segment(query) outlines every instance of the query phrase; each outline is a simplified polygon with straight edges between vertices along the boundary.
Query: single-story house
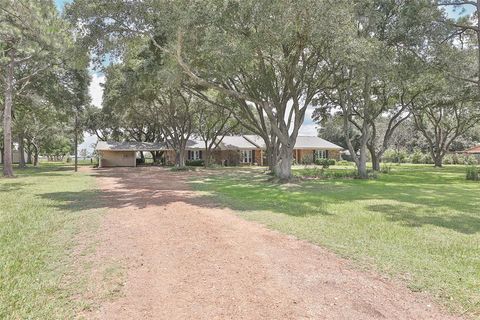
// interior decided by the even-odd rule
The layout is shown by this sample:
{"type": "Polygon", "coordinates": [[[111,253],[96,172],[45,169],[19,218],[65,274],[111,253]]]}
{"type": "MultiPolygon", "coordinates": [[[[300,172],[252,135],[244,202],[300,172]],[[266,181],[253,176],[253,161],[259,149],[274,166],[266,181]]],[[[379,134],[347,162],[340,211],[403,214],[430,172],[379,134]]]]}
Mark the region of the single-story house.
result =
{"type": "MultiPolygon", "coordinates": [[[[265,144],[261,137],[254,135],[241,135],[237,136],[225,136],[218,145],[210,154],[214,163],[229,165],[258,165],[262,166],[267,164],[265,149],[265,144]]],[[[138,152],[154,152],[158,151],[162,152],[163,161],[167,164],[173,164],[175,161],[175,151],[165,142],[158,143],[136,142],[112,142],[98,141],[96,148],[99,158],[99,167],[124,166],[136,166],[136,158],[138,152]]],[[[293,152],[293,158],[298,163],[311,163],[318,159],[324,158],[340,160],[340,153],[343,148],[321,138],[313,136],[298,136],[293,152]]],[[[202,160],[205,156],[205,142],[200,140],[190,139],[187,144],[185,156],[187,160],[202,160]]]]}
{"type": "Polygon", "coordinates": [[[480,145],[478,145],[463,151],[462,153],[467,154],[465,155],[470,155],[475,156],[479,161],[480,159],[480,145]]]}

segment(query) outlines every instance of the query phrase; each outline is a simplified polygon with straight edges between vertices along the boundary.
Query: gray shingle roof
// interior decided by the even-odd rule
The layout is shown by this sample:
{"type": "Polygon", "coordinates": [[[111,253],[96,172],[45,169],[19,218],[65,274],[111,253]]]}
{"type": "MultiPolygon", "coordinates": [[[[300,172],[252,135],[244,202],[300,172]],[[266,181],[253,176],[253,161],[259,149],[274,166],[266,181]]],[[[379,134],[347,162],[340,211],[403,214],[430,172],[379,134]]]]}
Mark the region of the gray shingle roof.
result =
{"type": "Polygon", "coordinates": [[[166,149],[165,143],[160,143],[138,142],[125,142],[103,141],[98,141],[96,146],[96,150],[101,151],[110,151],[108,150],[115,151],[157,151],[166,149]]]}
{"type": "Polygon", "coordinates": [[[225,149],[229,150],[236,149],[257,149],[260,147],[249,141],[242,136],[225,136],[222,141],[220,145],[219,144],[220,149],[225,149]]]}
{"type": "MultiPolygon", "coordinates": [[[[164,142],[157,143],[139,142],[125,142],[99,141],[96,146],[96,150],[103,151],[107,150],[116,151],[158,151],[172,149],[164,142]]],[[[239,150],[265,149],[265,144],[262,138],[256,135],[246,135],[242,136],[225,136],[219,146],[220,149],[225,150],[239,150]]],[[[295,146],[296,149],[318,149],[343,150],[343,148],[319,137],[309,136],[298,136],[295,146]]],[[[196,150],[204,149],[205,146],[203,141],[198,139],[190,139],[187,143],[187,149],[196,150]]]]}
{"type": "Polygon", "coordinates": [[[343,150],[343,148],[339,146],[321,138],[313,136],[298,136],[295,144],[295,148],[300,149],[320,149],[339,150],[343,150]]]}

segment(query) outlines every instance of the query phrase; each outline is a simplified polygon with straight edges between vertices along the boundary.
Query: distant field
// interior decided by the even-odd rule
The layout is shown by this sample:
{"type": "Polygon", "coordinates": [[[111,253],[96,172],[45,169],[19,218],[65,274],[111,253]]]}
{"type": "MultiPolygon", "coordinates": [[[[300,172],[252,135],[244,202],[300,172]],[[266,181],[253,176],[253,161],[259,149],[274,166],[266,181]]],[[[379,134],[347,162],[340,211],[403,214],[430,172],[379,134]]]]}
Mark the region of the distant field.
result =
{"type": "MultiPolygon", "coordinates": [[[[247,219],[258,221],[272,228],[327,247],[340,254],[353,260],[362,267],[373,268],[405,281],[412,290],[428,292],[457,312],[480,316],[480,183],[465,180],[465,166],[449,166],[439,169],[424,165],[392,165],[392,172],[380,175],[377,179],[365,181],[352,179],[318,180],[303,181],[285,185],[271,184],[261,170],[245,168],[220,170],[204,179],[193,181],[194,188],[211,194],[216,200],[239,211],[239,215],[247,219]]],[[[299,166],[295,168],[296,175],[304,175],[302,171],[313,169],[299,166]]],[[[334,166],[327,170],[352,170],[352,168],[334,166]]]]}
{"type": "Polygon", "coordinates": [[[76,236],[81,232],[86,238],[95,229],[102,211],[94,205],[98,194],[95,189],[94,178],[86,174],[80,173],[74,174],[72,168],[59,163],[43,164],[38,168],[15,170],[16,178],[8,179],[0,178],[0,319],[72,319],[78,307],[71,298],[82,291],[83,285],[82,270],[76,270],[70,257],[71,251],[76,242],[76,236]]]}

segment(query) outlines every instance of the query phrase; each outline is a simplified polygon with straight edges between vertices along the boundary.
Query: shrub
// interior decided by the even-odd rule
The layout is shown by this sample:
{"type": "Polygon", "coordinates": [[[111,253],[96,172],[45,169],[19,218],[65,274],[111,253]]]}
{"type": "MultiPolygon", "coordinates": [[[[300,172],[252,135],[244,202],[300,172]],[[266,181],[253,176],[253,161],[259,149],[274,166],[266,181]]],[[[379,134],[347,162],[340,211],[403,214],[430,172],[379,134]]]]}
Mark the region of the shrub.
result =
{"type": "Polygon", "coordinates": [[[386,162],[395,163],[405,163],[408,156],[407,152],[404,150],[396,151],[391,149],[387,149],[389,150],[386,150],[383,156],[383,160],[386,162]]]}
{"type": "Polygon", "coordinates": [[[443,163],[446,164],[456,164],[458,160],[458,158],[457,160],[454,154],[448,154],[444,156],[443,163]]]}
{"type": "Polygon", "coordinates": [[[170,170],[176,172],[187,171],[191,170],[189,168],[185,166],[182,167],[176,166],[173,167],[172,166],[170,170]]]}
{"type": "Polygon", "coordinates": [[[333,159],[317,159],[315,162],[315,164],[322,166],[323,168],[327,168],[332,165],[335,165],[336,163],[337,162],[333,159]]]}
{"type": "Polygon", "coordinates": [[[341,179],[350,178],[352,179],[357,177],[357,174],[355,170],[327,170],[324,168],[312,167],[314,168],[308,168],[304,169],[299,173],[303,177],[313,178],[328,179],[341,179]]]}
{"type": "Polygon", "coordinates": [[[415,150],[411,157],[411,163],[415,164],[419,164],[423,163],[424,158],[424,154],[420,151],[419,150],[415,150]]]}
{"type": "Polygon", "coordinates": [[[445,164],[459,164],[472,165],[477,164],[477,162],[476,158],[471,156],[472,155],[456,154],[446,154],[443,160],[444,165],[445,164]]]}
{"type": "Polygon", "coordinates": [[[428,164],[432,164],[434,163],[433,159],[430,154],[424,154],[423,157],[423,162],[421,163],[428,164]]]}
{"type": "Polygon", "coordinates": [[[342,161],[351,162],[353,162],[353,157],[350,155],[346,154],[342,154],[341,157],[342,161]]]}
{"type": "Polygon", "coordinates": [[[301,160],[301,164],[305,165],[310,164],[314,163],[313,162],[313,155],[311,154],[307,154],[303,155],[303,156],[301,160]]]}
{"type": "Polygon", "coordinates": [[[381,166],[380,171],[382,173],[387,174],[391,172],[392,167],[389,165],[388,165],[385,164],[381,166]]]}
{"type": "Polygon", "coordinates": [[[335,163],[341,166],[348,166],[352,164],[353,163],[348,161],[342,160],[335,163]]]}
{"type": "Polygon", "coordinates": [[[325,175],[326,178],[339,179],[355,178],[357,177],[357,173],[356,170],[329,170],[325,175]]]}
{"type": "Polygon", "coordinates": [[[478,181],[479,179],[479,170],[477,166],[473,165],[468,167],[467,166],[466,173],[466,180],[478,181]]]}
{"type": "Polygon", "coordinates": [[[136,158],[136,164],[138,165],[145,164],[145,159],[140,158],[136,158]]]}
{"type": "Polygon", "coordinates": [[[479,163],[476,157],[471,155],[462,156],[464,157],[463,163],[461,164],[471,165],[475,165],[479,163]]]}
{"type": "Polygon", "coordinates": [[[187,160],[186,163],[187,166],[204,166],[204,160],[199,159],[197,160],[187,160]]]}

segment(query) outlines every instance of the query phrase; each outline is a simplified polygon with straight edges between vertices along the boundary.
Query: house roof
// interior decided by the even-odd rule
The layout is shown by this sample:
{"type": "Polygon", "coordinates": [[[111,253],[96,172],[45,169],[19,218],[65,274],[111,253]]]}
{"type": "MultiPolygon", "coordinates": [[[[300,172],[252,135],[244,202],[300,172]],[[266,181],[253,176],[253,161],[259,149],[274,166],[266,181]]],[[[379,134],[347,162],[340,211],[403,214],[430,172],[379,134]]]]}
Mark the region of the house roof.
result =
{"type": "Polygon", "coordinates": [[[265,144],[264,139],[257,135],[243,135],[243,136],[246,140],[250,142],[259,148],[264,149],[265,149],[265,144]]]}
{"type": "MultiPolygon", "coordinates": [[[[99,141],[96,146],[96,150],[101,151],[155,151],[172,149],[170,148],[167,142],[152,143],[146,142],[127,142],[99,141]]],[[[220,149],[225,150],[242,150],[265,149],[265,144],[262,138],[256,135],[246,135],[242,136],[225,136],[219,146],[220,149]]],[[[343,150],[343,148],[319,137],[311,136],[298,136],[295,146],[295,149],[318,149],[343,150]]],[[[204,141],[197,139],[190,139],[187,143],[187,149],[192,150],[196,149],[200,150],[205,148],[204,141]]]]}
{"type": "Polygon", "coordinates": [[[476,146],[475,146],[464,151],[466,153],[474,154],[479,153],[480,153],[480,145],[476,146]]]}
{"type": "Polygon", "coordinates": [[[203,140],[191,139],[190,138],[187,142],[186,148],[189,149],[205,149],[205,144],[203,140]]]}
{"type": "Polygon", "coordinates": [[[160,143],[138,142],[125,142],[103,141],[98,141],[96,146],[96,150],[101,151],[152,151],[165,150],[166,148],[165,143],[160,143]]]}
{"type": "Polygon", "coordinates": [[[344,148],[330,142],[319,137],[311,136],[298,136],[294,148],[299,149],[320,149],[339,150],[343,150],[344,148]]]}
{"type": "Polygon", "coordinates": [[[229,150],[234,149],[257,149],[261,147],[257,145],[244,138],[243,136],[225,136],[222,141],[220,145],[220,149],[225,149],[229,150]]]}

